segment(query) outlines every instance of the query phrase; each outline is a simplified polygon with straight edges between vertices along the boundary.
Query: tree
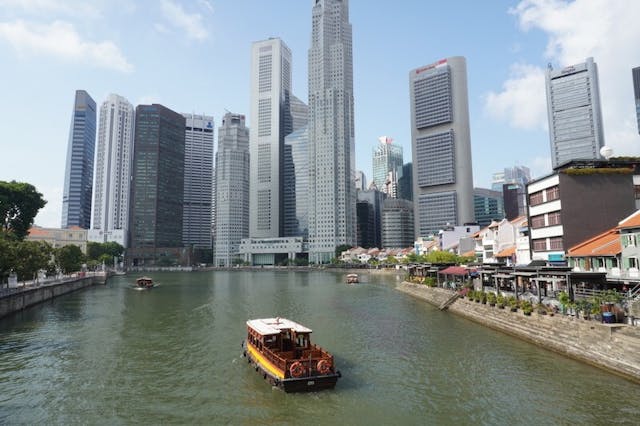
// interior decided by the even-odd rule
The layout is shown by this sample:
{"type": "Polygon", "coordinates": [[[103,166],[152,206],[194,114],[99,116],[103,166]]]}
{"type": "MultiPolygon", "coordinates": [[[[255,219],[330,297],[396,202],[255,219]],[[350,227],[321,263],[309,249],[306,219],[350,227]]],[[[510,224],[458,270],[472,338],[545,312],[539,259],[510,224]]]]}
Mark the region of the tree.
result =
{"type": "Polygon", "coordinates": [[[84,255],[79,247],[75,245],[67,245],[56,249],[55,254],[56,262],[61,271],[65,274],[76,272],[80,270],[85,259],[84,255]]]}
{"type": "Polygon", "coordinates": [[[455,264],[457,260],[457,256],[453,253],[447,251],[437,250],[429,253],[426,257],[426,263],[432,263],[441,264],[446,263],[455,264]]]}
{"type": "Polygon", "coordinates": [[[350,245],[344,244],[336,247],[335,252],[335,258],[341,258],[342,252],[346,251],[352,248],[350,245]]]}
{"type": "Polygon", "coordinates": [[[15,244],[0,236],[0,285],[5,283],[6,278],[8,277],[11,271],[14,266],[15,253],[14,249],[14,245],[15,244]]]}
{"type": "Polygon", "coordinates": [[[92,260],[99,261],[101,264],[104,260],[106,264],[112,264],[114,257],[121,257],[124,252],[124,247],[116,242],[110,242],[102,243],[88,242],[87,245],[87,259],[92,260]]]}
{"type": "Polygon", "coordinates": [[[26,237],[35,217],[40,209],[46,205],[41,193],[37,192],[36,188],[31,184],[13,181],[9,182],[4,181],[0,181],[0,231],[8,237],[15,240],[22,240],[26,237]]]}
{"type": "Polygon", "coordinates": [[[51,260],[52,248],[48,243],[37,241],[22,241],[13,243],[14,259],[13,265],[19,281],[23,281],[36,278],[38,271],[47,269],[51,260]]]}

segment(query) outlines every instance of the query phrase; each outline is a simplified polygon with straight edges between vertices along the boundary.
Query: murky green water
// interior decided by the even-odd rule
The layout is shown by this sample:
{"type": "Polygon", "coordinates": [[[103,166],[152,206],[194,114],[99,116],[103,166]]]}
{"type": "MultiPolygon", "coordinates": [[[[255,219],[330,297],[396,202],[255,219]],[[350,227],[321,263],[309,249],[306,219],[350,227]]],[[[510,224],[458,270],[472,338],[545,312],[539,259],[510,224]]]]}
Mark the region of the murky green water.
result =
{"type": "Polygon", "coordinates": [[[301,273],[267,271],[257,272],[174,273],[151,274],[160,286],[150,291],[131,290],[132,277],[113,278],[106,287],[96,287],[62,297],[0,321],[0,423],[55,424],[307,424],[397,425],[402,424],[549,424],[640,424],[640,386],[436,309],[395,290],[396,276],[364,276],[360,285],[345,286],[343,274],[327,272],[301,273]],[[335,390],[312,394],[286,394],[267,385],[240,355],[246,319],[272,316],[288,317],[312,328],[314,341],[332,352],[343,375],[335,390]]]}

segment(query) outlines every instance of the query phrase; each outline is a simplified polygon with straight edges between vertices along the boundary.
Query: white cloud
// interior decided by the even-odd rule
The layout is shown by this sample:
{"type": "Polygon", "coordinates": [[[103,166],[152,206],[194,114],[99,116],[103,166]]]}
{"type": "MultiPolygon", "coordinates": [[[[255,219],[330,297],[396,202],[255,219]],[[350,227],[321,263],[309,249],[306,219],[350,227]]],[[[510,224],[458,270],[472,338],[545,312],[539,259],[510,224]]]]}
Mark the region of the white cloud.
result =
{"type": "MultiPolygon", "coordinates": [[[[583,62],[588,57],[593,57],[598,65],[600,89],[606,144],[612,147],[617,155],[636,155],[640,153],[640,138],[636,127],[631,72],[631,68],[640,65],[637,43],[640,38],[640,26],[637,21],[640,14],[640,1],[634,0],[523,0],[509,12],[517,17],[520,27],[525,31],[536,29],[544,32],[548,38],[545,55],[557,68],[583,62]]],[[[522,127],[522,122],[516,121],[513,114],[507,117],[496,114],[496,99],[506,100],[517,97],[513,92],[532,90],[544,92],[544,88],[526,74],[510,80],[505,84],[502,93],[487,96],[486,110],[495,117],[506,118],[515,127],[522,127]],[[536,87],[524,88],[535,83],[536,87]]]]}
{"type": "Polygon", "coordinates": [[[534,66],[521,64],[513,64],[511,70],[511,76],[503,85],[503,90],[499,93],[492,92],[488,93],[485,102],[485,109],[491,117],[508,121],[514,127],[524,129],[543,129],[547,127],[546,96],[544,90],[545,78],[543,69],[534,66]]]}
{"type": "Polygon", "coordinates": [[[129,63],[115,44],[111,41],[93,42],[86,41],[76,31],[72,24],[61,21],[56,21],[49,25],[40,25],[19,20],[14,22],[0,22],[0,39],[5,39],[21,54],[31,53],[40,54],[45,54],[73,61],[84,62],[97,67],[112,69],[123,72],[129,72],[133,70],[133,66],[129,63]]]}
{"type": "MultiPolygon", "coordinates": [[[[187,37],[196,40],[205,40],[209,35],[203,23],[203,16],[198,13],[188,14],[181,5],[169,0],[161,0],[161,10],[165,18],[173,26],[186,32],[187,37]]],[[[210,4],[207,2],[208,6],[212,8],[210,4]]]]}
{"type": "Polygon", "coordinates": [[[212,12],[213,14],[214,10],[213,6],[210,1],[206,0],[198,0],[198,2],[202,7],[207,9],[211,14],[212,12]]]}
{"type": "Polygon", "coordinates": [[[35,224],[42,227],[60,228],[61,223],[63,189],[61,186],[50,186],[42,184],[44,185],[35,185],[37,190],[43,194],[43,197],[47,202],[46,206],[40,210],[35,218],[34,223],[35,224]]]}

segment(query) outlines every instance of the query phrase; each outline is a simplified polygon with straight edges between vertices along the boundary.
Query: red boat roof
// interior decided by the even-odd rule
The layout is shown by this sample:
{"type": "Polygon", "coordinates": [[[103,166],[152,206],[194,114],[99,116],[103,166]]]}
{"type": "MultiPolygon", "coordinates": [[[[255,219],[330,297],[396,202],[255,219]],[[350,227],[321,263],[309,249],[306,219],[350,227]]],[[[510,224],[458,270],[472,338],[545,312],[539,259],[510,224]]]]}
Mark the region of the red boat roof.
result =
{"type": "Polygon", "coordinates": [[[283,318],[269,318],[265,319],[256,319],[247,321],[247,325],[262,335],[271,335],[280,334],[281,330],[293,329],[297,333],[311,333],[312,330],[293,321],[283,318]]]}

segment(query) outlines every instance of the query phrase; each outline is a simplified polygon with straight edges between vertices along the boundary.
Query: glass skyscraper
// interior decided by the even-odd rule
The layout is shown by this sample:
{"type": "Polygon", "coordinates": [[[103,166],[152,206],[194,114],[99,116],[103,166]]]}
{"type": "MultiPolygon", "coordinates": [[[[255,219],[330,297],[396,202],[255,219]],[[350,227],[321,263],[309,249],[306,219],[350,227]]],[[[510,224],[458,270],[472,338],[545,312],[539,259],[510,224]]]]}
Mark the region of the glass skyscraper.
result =
{"type": "Polygon", "coordinates": [[[393,144],[393,139],[385,136],[379,138],[379,145],[373,149],[373,181],[379,190],[394,198],[398,198],[398,180],[402,177],[403,169],[403,151],[401,146],[393,144]]]}
{"type": "Polygon", "coordinates": [[[306,239],[308,238],[308,186],[309,177],[308,160],[309,140],[307,127],[304,127],[286,136],[285,141],[284,184],[284,193],[285,237],[293,237],[300,236],[306,239]]]}
{"type": "Polygon", "coordinates": [[[67,151],[65,177],[62,207],[62,213],[61,228],[76,226],[89,230],[91,223],[91,215],[96,127],[96,103],[85,90],[76,90],[67,151]]]}
{"type": "Polygon", "coordinates": [[[552,165],[554,169],[570,160],[591,159],[600,158],[600,150],[604,145],[604,139],[599,91],[597,65],[592,58],[588,58],[584,63],[568,66],[560,70],[553,70],[550,66],[546,72],[546,88],[552,165]]]}
{"type": "Polygon", "coordinates": [[[352,29],[349,20],[348,0],[315,0],[312,12],[312,34],[309,52],[309,169],[309,263],[327,263],[335,256],[335,248],[341,245],[354,245],[356,241],[355,141],[354,128],[352,29]]]}

